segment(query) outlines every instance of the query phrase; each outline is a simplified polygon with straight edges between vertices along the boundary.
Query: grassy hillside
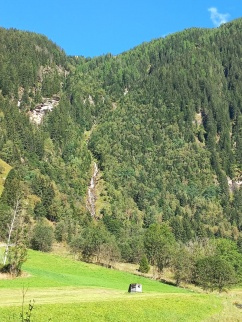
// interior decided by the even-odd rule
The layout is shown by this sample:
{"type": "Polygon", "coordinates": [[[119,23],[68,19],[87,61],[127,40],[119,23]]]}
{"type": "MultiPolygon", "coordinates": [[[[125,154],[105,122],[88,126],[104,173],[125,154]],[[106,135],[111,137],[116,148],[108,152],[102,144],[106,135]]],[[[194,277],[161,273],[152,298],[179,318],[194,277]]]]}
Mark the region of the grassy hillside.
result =
{"type": "Polygon", "coordinates": [[[55,255],[41,253],[30,251],[28,261],[24,264],[25,277],[18,278],[13,280],[0,280],[1,297],[0,302],[0,312],[1,321],[17,321],[21,310],[23,287],[26,291],[24,312],[28,305],[29,301],[34,300],[33,321],[48,321],[49,317],[53,321],[138,321],[203,321],[214,314],[222,311],[222,303],[220,298],[214,295],[197,294],[183,289],[174,287],[127,273],[75,261],[55,255]],[[129,284],[136,282],[143,284],[143,294],[129,294],[127,291],[129,284]]]}
{"type": "Polygon", "coordinates": [[[122,292],[126,292],[130,283],[142,283],[145,292],[179,293],[188,293],[184,289],[173,287],[147,279],[143,277],[134,275],[120,271],[112,270],[108,270],[105,268],[97,265],[93,265],[82,262],[75,261],[68,258],[63,259],[63,257],[61,256],[32,251],[30,250],[28,254],[28,259],[23,267],[23,271],[27,274],[28,278],[19,278],[11,280],[0,280],[0,288],[6,288],[10,287],[17,288],[22,288],[24,284],[29,286],[29,288],[66,287],[73,287],[90,288],[95,287],[115,290],[119,290],[122,292]]]}
{"type": "Polygon", "coordinates": [[[0,160],[0,194],[1,196],[4,187],[4,183],[6,178],[8,174],[11,169],[11,166],[5,162],[1,159],[0,160]]]}

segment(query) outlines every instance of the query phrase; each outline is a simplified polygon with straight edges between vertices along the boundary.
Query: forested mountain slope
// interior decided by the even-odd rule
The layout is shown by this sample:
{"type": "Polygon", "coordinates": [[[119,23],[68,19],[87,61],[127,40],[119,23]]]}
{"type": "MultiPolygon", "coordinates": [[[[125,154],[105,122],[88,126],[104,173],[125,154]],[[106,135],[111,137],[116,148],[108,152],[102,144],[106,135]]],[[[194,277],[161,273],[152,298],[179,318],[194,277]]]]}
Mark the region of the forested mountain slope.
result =
{"type": "Polygon", "coordinates": [[[0,36],[0,66],[1,70],[0,83],[1,90],[0,99],[0,158],[12,166],[13,168],[5,182],[5,187],[1,199],[1,212],[6,213],[5,206],[14,206],[16,194],[19,194],[21,199],[25,200],[24,207],[28,214],[33,218],[45,217],[53,221],[68,214],[72,216],[82,213],[85,209],[85,196],[90,174],[90,154],[87,149],[83,136],[84,129],[74,122],[72,117],[75,113],[71,107],[69,99],[65,99],[65,83],[68,75],[75,66],[75,59],[66,56],[64,52],[45,37],[37,34],[10,29],[11,30],[0,29],[0,36]],[[45,121],[39,126],[30,121],[29,113],[37,106],[41,106],[46,98],[58,97],[59,105],[52,112],[45,116],[45,121]],[[71,160],[68,155],[74,149],[74,155],[71,160]]]}
{"type": "Polygon", "coordinates": [[[226,237],[239,240],[242,227],[242,191],[240,187],[242,179],[242,80],[241,72],[242,58],[242,20],[240,19],[213,29],[190,29],[144,44],[117,56],[107,55],[91,59],[82,57],[67,57],[62,50],[42,36],[13,30],[0,29],[0,67],[2,72],[0,78],[1,97],[0,108],[0,157],[13,167],[8,176],[1,199],[1,214],[14,205],[14,191],[21,191],[29,216],[36,219],[45,217],[56,223],[56,239],[72,243],[73,247],[84,247],[86,239],[90,246],[93,237],[97,235],[101,244],[110,245],[126,260],[136,261],[143,252],[143,234],[151,224],[165,222],[171,229],[176,239],[185,242],[198,237],[226,237]],[[27,113],[45,98],[54,96],[60,97],[59,105],[45,117],[40,127],[31,123],[27,113]],[[96,218],[91,217],[86,206],[88,187],[93,170],[93,161],[98,165],[98,178],[95,183],[96,218]]]}
{"type": "Polygon", "coordinates": [[[105,222],[116,220],[116,226],[124,226],[124,216],[130,219],[136,206],[142,213],[145,227],[158,220],[168,220],[178,238],[189,239],[199,234],[206,235],[212,234],[229,236],[241,226],[241,209],[237,199],[240,192],[231,186],[229,178],[237,182],[239,188],[241,177],[241,84],[241,19],[212,30],[192,29],[144,44],[124,54],[114,57],[110,55],[94,59],[80,66],[76,75],[89,75],[98,80],[101,88],[105,90],[110,106],[109,111],[101,109],[97,117],[98,124],[92,134],[89,147],[97,159],[107,181],[109,194],[112,201],[111,206],[102,210],[105,222]]]}

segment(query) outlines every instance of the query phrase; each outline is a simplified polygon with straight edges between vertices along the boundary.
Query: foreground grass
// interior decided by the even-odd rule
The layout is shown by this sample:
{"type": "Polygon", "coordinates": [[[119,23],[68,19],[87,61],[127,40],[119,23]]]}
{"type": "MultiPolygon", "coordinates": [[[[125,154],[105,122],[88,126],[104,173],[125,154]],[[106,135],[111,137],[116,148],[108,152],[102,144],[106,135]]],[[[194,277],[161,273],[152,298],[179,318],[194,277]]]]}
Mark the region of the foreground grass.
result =
{"type": "MultiPolygon", "coordinates": [[[[148,296],[140,298],[137,294],[133,295],[128,294],[125,298],[116,300],[86,302],[84,303],[41,305],[36,305],[33,311],[33,321],[42,322],[51,320],[52,322],[83,321],[93,322],[100,321],[111,321],[115,322],[134,321],[165,321],[169,322],[180,321],[202,321],[209,316],[217,312],[221,307],[219,300],[214,297],[209,302],[207,296],[196,296],[176,294],[174,297],[170,296],[150,297],[148,296]]],[[[5,308],[1,309],[2,321],[18,321],[19,311],[17,307],[5,308]]]]}
{"type": "Polygon", "coordinates": [[[95,265],[91,265],[55,255],[29,251],[29,258],[24,267],[26,277],[22,277],[11,280],[0,280],[0,321],[20,321],[19,317],[21,309],[23,287],[27,291],[25,299],[25,311],[30,300],[35,300],[32,322],[51,321],[65,322],[70,321],[142,321],[204,321],[215,315],[219,316],[223,308],[222,299],[217,295],[198,294],[179,288],[163,284],[153,280],[120,271],[112,270],[95,265]],[[143,294],[129,294],[127,290],[130,283],[141,283],[143,287],[143,294]]]}

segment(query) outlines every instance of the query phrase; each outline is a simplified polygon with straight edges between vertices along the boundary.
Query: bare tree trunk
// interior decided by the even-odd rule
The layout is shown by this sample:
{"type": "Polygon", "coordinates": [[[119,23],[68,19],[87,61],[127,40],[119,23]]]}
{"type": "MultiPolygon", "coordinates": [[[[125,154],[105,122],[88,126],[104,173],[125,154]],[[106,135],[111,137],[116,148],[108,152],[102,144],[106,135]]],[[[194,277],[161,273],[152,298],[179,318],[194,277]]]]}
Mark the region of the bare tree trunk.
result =
{"type": "Polygon", "coordinates": [[[9,252],[9,248],[11,243],[11,237],[14,227],[15,223],[18,213],[20,201],[20,199],[17,199],[14,210],[13,211],[13,216],[9,229],[8,238],[6,247],[4,255],[3,264],[4,266],[6,263],[9,252]]]}

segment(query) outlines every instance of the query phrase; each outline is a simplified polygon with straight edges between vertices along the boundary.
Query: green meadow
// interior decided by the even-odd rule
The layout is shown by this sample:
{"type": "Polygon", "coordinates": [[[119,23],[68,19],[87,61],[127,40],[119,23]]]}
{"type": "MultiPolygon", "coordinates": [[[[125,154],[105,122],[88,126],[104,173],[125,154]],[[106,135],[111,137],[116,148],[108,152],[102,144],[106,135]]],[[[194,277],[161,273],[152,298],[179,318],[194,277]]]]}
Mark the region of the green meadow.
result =
{"type": "MultiPolygon", "coordinates": [[[[31,318],[33,322],[52,321],[64,322],[71,321],[149,321],[211,321],[222,321],[221,317],[225,314],[229,314],[228,309],[224,303],[226,297],[216,294],[201,294],[164,284],[150,279],[124,272],[81,262],[53,254],[46,254],[39,252],[29,251],[28,259],[23,268],[25,276],[14,279],[0,279],[0,321],[21,321],[20,316],[22,308],[23,292],[26,292],[24,302],[24,313],[28,308],[28,304],[34,301],[34,307],[31,318]],[[143,287],[143,293],[128,293],[128,287],[130,283],[141,283],[143,287]]],[[[233,306],[234,310],[240,315],[240,310],[233,306]]]]}

